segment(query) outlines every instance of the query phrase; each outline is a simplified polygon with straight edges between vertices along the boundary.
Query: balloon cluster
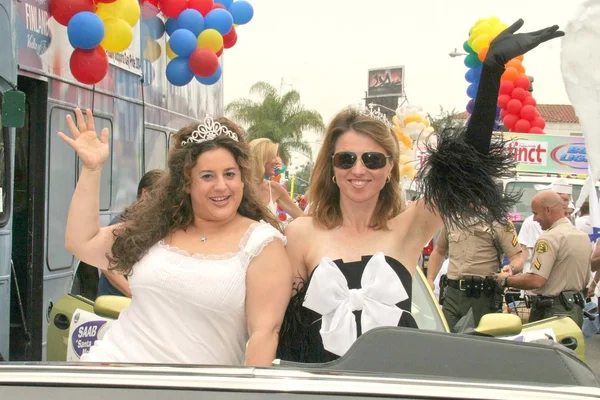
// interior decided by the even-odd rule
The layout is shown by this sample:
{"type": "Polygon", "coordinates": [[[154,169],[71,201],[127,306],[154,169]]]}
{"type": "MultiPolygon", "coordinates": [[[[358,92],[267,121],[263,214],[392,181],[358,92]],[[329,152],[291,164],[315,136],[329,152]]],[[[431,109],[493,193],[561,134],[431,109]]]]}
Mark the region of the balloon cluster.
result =
{"type": "MultiPolygon", "coordinates": [[[[505,67],[505,71],[502,76],[498,100],[497,116],[511,132],[542,134],[546,124],[536,108],[537,103],[529,90],[531,83],[522,64],[524,58],[522,55],[509,60],[505,67]]],[[[470,31],[469,39],[464,43],[463,48],[468,54],[465,59],[465,64],[469,69],[464,77],[470,85],[467,90],[467,94],[471,100],[467,105],[467,113],[472,114],[479,83],[482,67],[482,63],[486,57],[491,41],[509,26],[502,23],[498,17],[491,17],[486,19],[480,19],[474,24],[470,31]]]]}
{"type": "Polygon", "coordinates": [[[133,28],[137,23],[140,17],[140,7],[137,0],[85,0],[50,0],[50,15],[60,24],[67,27],[68,40],[75,49],[70,58],[70,67],[73,77],[80,82],[86,84],[97,84],[107,75],[109,64],[106,51],[118,53],[125,50],[130,46],[133,39],[133,28]]]}
{"type": "Polygon", "coordinates": [[[399,138],[404,144],[404,140],[399,134],[406,135],[411,139],[416,140],[421,135],[427,136],[435,130],[431,126],[426,114],[420,106],[407,105],[398,108],[395,115],[392,120],[395,126],[398,127],[393,129],[399,137],[399,138]]]}
{"type": "Polygon", "coordinates": [[[415,168],[415,162],[411,160],[410,154],[413,147],[413,141],[418,139],[421,134],[425,138],[435,130],[431,126],[426,114],[420,106],[407,105],[400,107],[396,110],[396,114],[392,119],[393,125],[392,129],[399,139],[401,146],[400,156],[399,160],[400,174],[401,178],[405,177],[412,180],[416,176],[417,172],[415,168]]]}
{"type": "MultiPolygon", "coordinates": [[[[233,47],[237,41],[236,25],[245,25],[253,18],[254,10],[250,3],[244,0],[158,0],[158,7],[166,17],[165,30],[169,38],[166,48],[167,55],[170,60],[166,69],[167,80],[174,86],[184,86],[190,83],[194,77],[201,83],[205,85],[211,85],[216,83],[220,80],[222,73],[219,58],[225,49],[233,47]]],[[[154,61],[160,57],[160,48],[150,44],[146,47],[145,56],[148,60],[154,61]]]]}

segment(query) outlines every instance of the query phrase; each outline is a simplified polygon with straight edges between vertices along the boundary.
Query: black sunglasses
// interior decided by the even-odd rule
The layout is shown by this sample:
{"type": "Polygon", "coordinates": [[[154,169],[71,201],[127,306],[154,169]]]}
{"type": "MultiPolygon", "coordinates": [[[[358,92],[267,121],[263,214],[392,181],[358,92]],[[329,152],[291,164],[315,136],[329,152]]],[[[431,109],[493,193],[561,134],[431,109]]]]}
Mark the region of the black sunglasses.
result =
{"type": "MultiPolygon", "coordinates": [[[[380,152],[364,152],[360,158],[365,167],[371,170],[377,170],[383,168],[387,165],[387,160],[392,156],[387,156],[380,152]]],[[[350,169],[356,164],[358,157],[356,153],[352,152],[338,152],[333,155],[333,163],[334,167],[345,170],[350,169]]]]}

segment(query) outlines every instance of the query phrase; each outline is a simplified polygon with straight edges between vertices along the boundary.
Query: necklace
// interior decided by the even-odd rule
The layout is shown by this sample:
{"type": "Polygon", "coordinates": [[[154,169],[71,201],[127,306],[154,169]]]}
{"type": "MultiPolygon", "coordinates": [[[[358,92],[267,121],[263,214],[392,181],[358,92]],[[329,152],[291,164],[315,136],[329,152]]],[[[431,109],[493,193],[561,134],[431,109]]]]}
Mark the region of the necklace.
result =
{"type": "Polygon", "coordinates": [[[206,242],[208,240],[206,236],[204,234],[200,240],[202,242],[206,242]]]}

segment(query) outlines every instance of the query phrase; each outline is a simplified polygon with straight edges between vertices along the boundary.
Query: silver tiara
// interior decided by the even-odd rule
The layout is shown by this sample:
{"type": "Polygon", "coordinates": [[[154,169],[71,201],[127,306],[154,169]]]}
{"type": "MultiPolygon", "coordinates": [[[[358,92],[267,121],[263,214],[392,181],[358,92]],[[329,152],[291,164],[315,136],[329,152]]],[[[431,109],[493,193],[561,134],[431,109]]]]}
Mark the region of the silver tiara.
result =
{"type": "Polygon", "coordinates": [[[391,129],[392,125],[385,114],[381,112],[379,107],[372,103],[367,105],[367,107],[360,107],[359,112],[363,115],[378,120],[383,123],[391,129]]]}
{"type": "Polygon", "coordinates": [[[182,147],[189,143],[200,143],[207,141],[214,140],[220,136],[225,135],[236,141],[239,141],[238,136],[233,132],[223,125],[218,122],[215,122],[211,117],[207,116],[204,120],[202,124],[198,125],[197,129],[193,131],[191,136],[187,140],[182,142],[182,147]]]}

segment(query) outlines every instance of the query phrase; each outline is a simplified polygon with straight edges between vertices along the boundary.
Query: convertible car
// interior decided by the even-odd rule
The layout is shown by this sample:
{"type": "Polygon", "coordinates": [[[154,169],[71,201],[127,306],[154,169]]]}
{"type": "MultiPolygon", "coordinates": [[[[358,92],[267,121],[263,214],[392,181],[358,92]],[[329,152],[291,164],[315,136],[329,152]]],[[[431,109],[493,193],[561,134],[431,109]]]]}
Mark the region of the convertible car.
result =
{"type": "Polygon", "coordinates": [[[554,399],[569,400],[600,399],[600,382],[589,367],[563,346],[516,342],[485,337],[392,327],[372,329],[360,337],[340,359],[326,364],[296,364],[276,361],[271,368],[146,365],[120,364],[30,364],[0,363],[0,395],[4,398],[60,400],[132,399],[157,400],[166,398],[180,400],[209,398],[216,400],[272,400],[395,399],[554,399]]]}
{"type": "MultiPolygon", "coordinates": [[[[50,361],[66,361],[68,350],[73,354],[73,344],[82,337],[92,339],[83,341],[91,345],[91,341],[98,337],[99,325],[92,322],[87,323],[94,332],[85,332],[77,339],[73,338],[73,322],[81,325],[80,314],[93,313],[105,320],[116,319],[120,311],[126,307],[131,301],[127,298],[113,296],[102,296],[93,301],[79,295],[65,295],[53,307],[50,316],[47,340],[48,345],[46,359],[50,361]],[[74,316],[76,309],[83,312],[74,316]]],[[[499,314],[488,314],[471,334],[504,338],[511,340],[526,341],[546,338],[550,338],[574,351],[579,359],[585,360],[585,346],[583,333],[573,320],[568,317],[555,317],[534,323],[522,324],[520,318],[514,314],[499,314]]],[[[420,329],[428,331],[441,332],[450,332],[440,307],[421,270],[417,267],[417,272],[414,277],[412,299],[412,312],[420,329]]],[[[68,360],[73,362],[73,357],[68,360]]],[[[79,354],[84,350],[80,349],[79,354]]]]}

